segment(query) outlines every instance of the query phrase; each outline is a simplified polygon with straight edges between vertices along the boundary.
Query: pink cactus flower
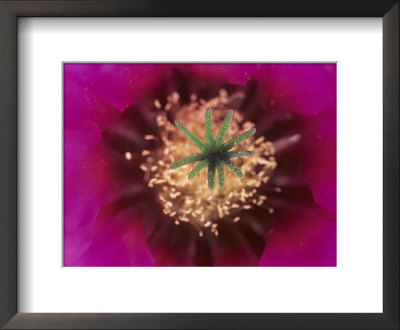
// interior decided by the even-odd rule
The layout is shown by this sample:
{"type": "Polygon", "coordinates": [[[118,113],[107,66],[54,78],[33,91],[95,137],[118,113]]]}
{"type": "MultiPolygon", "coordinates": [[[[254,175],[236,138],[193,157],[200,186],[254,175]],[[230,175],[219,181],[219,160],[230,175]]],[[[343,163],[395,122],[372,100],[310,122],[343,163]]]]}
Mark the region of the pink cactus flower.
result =
{"type": "Polygon", "coordinates": [[[336,64],[64,64],[64,266],[336,266],[336,64]],[[204,116],[207,108],[212,109],[214,138],[217,134],[229,109],[235,112],[225,141],[255,126],[257,132],[235,149],[252,151],[252,156],[233,158],[234,162],[244,175],[240,178],[227,168],[224,188],[208,189],[207,170],[202,171],[192,181],[187,178],[195,163],[173,170],[170,165],[183,157],[200,151],[174,125],[176,118],[204,141],[204,116]]]}

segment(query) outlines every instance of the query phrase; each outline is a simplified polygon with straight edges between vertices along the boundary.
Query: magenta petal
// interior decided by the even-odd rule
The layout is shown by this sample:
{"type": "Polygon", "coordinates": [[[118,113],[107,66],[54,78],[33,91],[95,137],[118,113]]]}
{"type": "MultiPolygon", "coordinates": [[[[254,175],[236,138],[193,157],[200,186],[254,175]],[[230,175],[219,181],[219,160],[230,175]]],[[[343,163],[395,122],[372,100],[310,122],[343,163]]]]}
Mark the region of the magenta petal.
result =
{"type": "Polygon", "coordinates": [[[265,67],[264,75],[258,73],[259,78],[262,82],[269,103],[276,112],[301,114],[297,122],[301,122],[296,133],[300,137],[299,141],[289,152],[295,151],[301,154],[301,167],[295,175],[304,184],[310,187],[316,202],[330,212],[332,216],[336,216],[336,64],[276,64],[265,67]]]}
{"type": "Polygon", "coordinates": [[[92,242],[87,249],[78,260],[70,264],[66,259],[65,266],[113,266],[117,267],[138,266],[153,266],[154,262],[153,258],[149,250],[144,233],[137,215],[131,209],[123,212],[109,221],[109,222],[93,240],[90,236],[86,238],[92,242]]]}
{"type": "Polygon", "coordinates": [[[94,88],[94,84],[88,79],[93,75],[89,69],[91,65],[69,64],[65,64],[64,69],[64,122],[65,128],[72,128],[77,130],[84,136],[86,136],[103,129],[107,128],[111,121],[118,113],[117,108],[112,105],[102,93],[98,93],[94,88]]]}
{"type": "Polygon", "coordinates": [[[121,111],[140,99],[159,83],[159,82],[172,67],[170,64],[133,64],[66,64],[65,68],[74,79],[78,80],[87,88],[89,88],[102,97],[111,105],[119,111],[121,111]]]}
{"type": "Polygon", "coordinates": [[[192,72],[198,77],[203,79],[214,80],[222,80],[228,83],[245,85],[252,75],[258,71],[261,65],[259,64],[196,64],[194,65],[189,65],[192,72]]]}
{"type": "Polygon", "coordinates": [[[103,150],[101,140],[101,129],[108,126],[118,112],[104,100],[74,77],[67,65],[64,74],[65,79],[64,90],[64,233],[65,259],[68,263],[79,258],[81,252],[88,244],[87,237],[80,235],[92,225],[100,208],[108,198],[112,179],[112,171],[103,150]]]}
{"type": "Polygon", "coordinates": [[[311,211],[291,215],[290,219],[284,220],[268,231],[266,238],[267,245],[259,265],[264,266],[296,267],[299,266],[305,267],[314,266],[336,266],[336,222],[321,215],[312,209],[311,211]]]}
{"type": "Polygon", "coordinates": [[[263,83],[270,105],[283,111],[299,113],[299,114],[314,115],[323,112],[336,112],[336,64],[271,64],[256,73],[256,77],[263,83]]]}
{"type": "Polygon", "coordinates": [[[336,216],[336,194],[337,190],[336,181],[337,177],[336,156],[337,149],[336,144],[336,114],[328,113],[323,113],[315,118],[305,130],[302,134],[302,139],[301,144],[308,150],[304,158],[300,176],[311,189],[316,202],[330,212],[334,216],[336,216]]]}

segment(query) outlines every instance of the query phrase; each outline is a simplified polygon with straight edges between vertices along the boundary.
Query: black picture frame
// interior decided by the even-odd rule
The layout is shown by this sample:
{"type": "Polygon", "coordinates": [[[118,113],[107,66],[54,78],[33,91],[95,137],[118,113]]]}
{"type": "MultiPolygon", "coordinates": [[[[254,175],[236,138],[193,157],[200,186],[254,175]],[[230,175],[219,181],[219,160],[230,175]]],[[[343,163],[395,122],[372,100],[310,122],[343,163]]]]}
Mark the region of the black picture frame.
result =
{"type": "Polygon", "coordinates": [[[201,0],[138,0],[32,1],[0,1],[0,213],[0,326],[19,329],[28,328],[80,328],[107,329],[154,328],[167,329],[171,328],[242,329],[399,329],[399,0],[276,0],[272,1],[242,0],[221,1],[201,0]],[[383,260],[384,264],[383,271],[383,313],[348,313],[238,314],[99,314],[71,313],[51,314],[17,313],[17,254],[18,185],[17,170],[18,166],[17,149],[18,145],[17,112],[17,27],[18,18],[27,16],[48,17],[104,16],[125,17],[383,17],[383,133],[383,184],[383,260]]]}

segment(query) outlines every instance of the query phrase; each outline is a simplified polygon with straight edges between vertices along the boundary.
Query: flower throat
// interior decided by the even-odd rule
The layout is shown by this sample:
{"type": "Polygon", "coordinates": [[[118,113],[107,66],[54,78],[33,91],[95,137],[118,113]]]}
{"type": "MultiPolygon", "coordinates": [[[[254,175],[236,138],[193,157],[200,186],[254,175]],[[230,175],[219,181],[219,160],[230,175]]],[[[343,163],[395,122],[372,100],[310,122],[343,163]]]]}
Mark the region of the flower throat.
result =
{"type": "MultiPolygon", "coordinates": [[[[143,150],[142,155],[146,158],[140,168],[145,172],[144,179],[149,187],[157,191],[158,201],[162,205],[164,213],[169,216],[176,225],[187,222],[193,225],[201,237],[208,231],[218,237],[218,221],[231,221],[236,222],[240,220],[240,212],[251,209],[254,205],[266,207],[271,214],[274,209],[267,204],[267,196],[260,195],[257,191],[262,182],[267,184],[277,165],[274,155],[273,144],[262,137],[255,139],[252,135],[255,131],[253,122],[243,122],[243,116],[239,111],[235,110],[233,115],[231,104],[240,99],[244,99],[244,94],[239,92],[229,95],[225,90],[221,90],[218,97],[207,100],[197,100],[197,95],[192,95],[190,104],[181,105],[179,94],[175,93],[168,97],[168,101],[163,107],[157,99],[153,102],[158,112],[156,120],[159,132],[159,140],[155,142],[157,146],[154,150],[143,150]],[[212,136],[216,136],[216,144],[219,137],[220,129],[226,127],[224,139],[227,143],[233,140],[231,149],[240,143],[240,150],[233,150],[228,152],[228,146],[222,150],[201,150],[207,152],[206,162],[204,156],[194,156],[199,154],[199,147],[188,140],[182,132],[179,124],[203,141],[210,141],[210,131],[205,130],[205,118],[210,117],[212,108],[212,136]],[[217,166],[222,160],[229,169],[222,174],[223,179],[221,182],[220,165],[218,170],[219,182],[219,188],[214,189],[214,179],[217,166]],[[174,112],[179,130],[168,118],[168,111],[174,112]],[[206,163],[214,168],[211,172],[214,178],[210,178],[210,171],[202,170],[206,163]],[[227,156],[227,152],[235,157],[234,164],[227,156]],[[197,165],[188,164],[195,161],[200,161],[197,165]],[[231,124],[226,126],[227,118],[231,124]],[[195,167],[201,167],[198,172],[195,167]]],[[[145,140],[156,140],[154,136],[146,135],[145,140]]]]}

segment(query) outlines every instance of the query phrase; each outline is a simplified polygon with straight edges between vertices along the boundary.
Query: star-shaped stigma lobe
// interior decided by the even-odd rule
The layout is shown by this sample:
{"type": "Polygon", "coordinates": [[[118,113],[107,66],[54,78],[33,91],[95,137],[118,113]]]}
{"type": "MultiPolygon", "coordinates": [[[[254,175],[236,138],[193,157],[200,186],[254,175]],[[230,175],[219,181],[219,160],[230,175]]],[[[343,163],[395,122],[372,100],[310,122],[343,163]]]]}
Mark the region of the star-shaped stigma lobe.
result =
{"type": "Polygon", "coordinates": [[[203,152],[194,154],[183,158],[171,165],[171,169],[175,169],[193,162],[199,162],[189,174],[188,178],[191,180],[204,169],[208,166],[208,185],[211,190],[214,190],[216,172],[218,172],[218,178],[219,186],[222,190],[225,185],[225,177],[224,166],[226,166],[241,178],[243,175],[240,169],[232,162],[232,158],[252,155],[252,152],[238,150],[228,151],[245,140],[256,132],[255,127],[239,135],[224,143],[233,115],[233,110],[229,110],[224,120],[221,128],[216,138],[213,137],[212,120],[212,110],[208,108],[205,115],[205,129],[206,143],[201,139],[190,131],[178,120],[175,123],[179,130],[193,143],[203,152]]]}

